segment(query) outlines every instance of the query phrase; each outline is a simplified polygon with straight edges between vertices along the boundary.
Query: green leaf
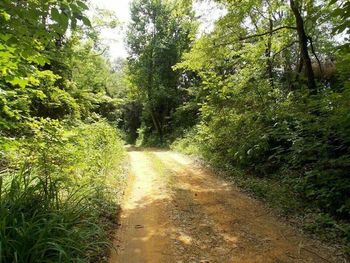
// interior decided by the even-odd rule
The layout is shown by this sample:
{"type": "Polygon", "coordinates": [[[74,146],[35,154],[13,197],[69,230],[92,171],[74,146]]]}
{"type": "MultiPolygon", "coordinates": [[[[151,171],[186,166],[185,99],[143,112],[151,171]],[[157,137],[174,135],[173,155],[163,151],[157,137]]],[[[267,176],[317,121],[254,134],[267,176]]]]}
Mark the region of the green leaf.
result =
{"type": "Polygon", "coordinates": [[[77,1],[76,3],[80,8],[81,6],[82,10],[88,10],[89,8],[85,3],[81,1],[77,1]]]}
{"type": "Polygon", "coordinates": [[[11,34],[4,34],[0,33],[0,40],[2,40],[6,42],[13,37],[12,36],[11,34]]]}
{"type": "Polygon", "coordinates": [[[2,16],[3,17],[5,21],[9,21],[11,17],[12,16],[4,11],[2,11],[1,13],[0,11],[0,16],[2,16]]]}
{"type": "Polygon", "coordinates": [[[64,33],[68,28],[69,23],[69,19],[67,15],[64,13],[62,13],[61,28],[64,33]]]}
{"type": "Polygon", "coordinates": [[[53,8],[52,10],[51,8],[51,16],[53,20],[59,23],[61,18],[60,19],[60,14],[57,8],[53,8]]]}
{"type": "Polygon", "coordinates": [[[51,11],[51,15],[53,20],[58,23],[58,27],[54,27],[56,30],[62,32],[60,33],[64,33],[67,29],[69,24],[69,19],[68,15],[64,12],[62,12],[60,13],[57,8],[53,8],[51,11]]]}
{"type": "Polygon", "coordinates": [[[81,11],[79,7],[75,4],[71,4],[70,6],[73,12],[76,13],[80,13],[81,11]]]}
{"type": "Polygon", "coordinates": [[[91,23],[89,19],[87,17],[83,16],[82,18],[81,16],[81,19],[84,24],[85,25],[89,27],[92,27],[91,23]]]}
{"type": "Polygon", "coordinates": [[[28,79],[20,78],[16,77],[11,80],[7,81],[9,83],[13,85],[13,86],[17,85],[21,87],[21,88],[25,88],[28,85],[29,81],[28,79]]]}

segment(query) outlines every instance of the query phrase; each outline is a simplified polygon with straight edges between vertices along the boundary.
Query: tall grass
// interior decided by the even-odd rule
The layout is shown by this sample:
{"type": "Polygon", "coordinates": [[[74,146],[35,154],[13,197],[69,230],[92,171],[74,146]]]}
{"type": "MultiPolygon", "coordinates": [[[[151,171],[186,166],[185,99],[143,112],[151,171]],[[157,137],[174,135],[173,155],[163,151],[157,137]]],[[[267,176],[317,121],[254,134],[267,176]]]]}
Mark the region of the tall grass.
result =
{"type": "Polygon", "coordinates": [[[8,143],[11,147],[3,147],[7,165],[0,176],[0,263],[15,262],[98,262],[103,261],[102,257],[109,245],[109,231],[116,217],[118,206],[118,191],[121,187],[121,164],[124,154],[122,143],[116,131],[106,123],[102,122],[88,125],[83,123],[75,128],[68,129],[57,122],[50,120],[39,120],[32,127],[33,136],[29,139],[8,143]]]}

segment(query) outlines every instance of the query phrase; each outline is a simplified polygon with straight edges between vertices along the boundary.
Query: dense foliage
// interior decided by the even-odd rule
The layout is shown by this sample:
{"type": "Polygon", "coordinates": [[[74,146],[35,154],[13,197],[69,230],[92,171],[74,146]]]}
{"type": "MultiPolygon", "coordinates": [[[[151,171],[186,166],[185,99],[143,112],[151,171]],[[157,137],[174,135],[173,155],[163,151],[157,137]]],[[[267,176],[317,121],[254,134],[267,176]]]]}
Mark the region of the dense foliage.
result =
{"type": "Polygon", "coordinates": [[[289,215],[297,215],[303,226],[328,238],[350,244],[350,177],[350,90],[349,1],[313,0],[218,0],[214,1],[224,12],[211,29],[200,33],[194,0],[134,0],[131,5],[131,18],[126,41],[130,52],[127,61],[109,61],[104,56],[105,49],[99,40],[99,28],[114,27],[118,24],[111,12],[99,10],[92,22],[87,17],[88,6],[84,0],[1,0],[0,6],[0,262],[98,262],[108,244],[108,231],[116,215],[118,192],[122,187],[121,164],[124,154],[121,139],[142,145],[170,145],[176,149],[201,156],[217,167],[226,170],[239,185],[248,189],[289,215]],[[120,135],[115,127],[124,130],[120,135]]]}
{"type": "Polygon", "coordinates": [[[141,126],[139,132],[139,143],[144,144],[163,144],[176,127],[176,121],[175,110],[183,101],[186,94],[180,87],[181,79],[181,72],[176,72],[172,70],[172,66],[179,62],[184,51],[188,50],[191,42],[194,36],[196,26],[193,22],[194,16],[191,6],[188,2],[180,1],[139,0],[132,3],[131,8],[131,17],[132,21],[130,24],[127,39],[130,55],[128,59],[128,79],[132,95],[142,108],[140,119],[141,126]]]}
{"type": "Polygon", "coordinates": [[[55,120],[49,119],[31,123],[33,136],[17,141],[15,146],[12,142],[7,150],[7,160],[12,165],[2,172],[0,187],[0,220],[1,224],[0,237],[0,257],[2,262],[98,262],[105,253],[110,241],[109,231],[116,218],[118,191],[121,187],[121,179],[115,176],[120,173],[120,166],[123,154],[123,148],[118,135],[112,127],[104,122],[100,122],[92,124],[82,124],[75,128],[69,128],[55,120]]]}
{"type": "Polygon", "coordinates": [[[121,165],[124,154],[121,136],[115,128],[121,115],[120,98],[122,92],[118,66],[107,61],[102,55],[103,48],[99,42],[98,28],[117,25],[114,18],[106,11],[91,23],[86,16],[87,6],[85,2],[76,0],[70,1],[61,0],[47,1],[18,1],[6,0],[0,2],[0,197],[0,262],[101,262],[111,241],[109,232],[117,217],[119,192],[122,188],[121,165]]]}
{"type": "MultiPolygon", "coordinates": [[[[299,214],[310,228],[321,228],[328,237],[338,236],[349,242],[350,193],[350,112],[349,51],[348,38],[349,6],[346,1],[299,1],[251,0],[245,1],[224,0],[215,2],[225,10],[225,14],[216,22],[213,30],[208,33],[200,33],[198,38],[187,43],[190,51],[185,50],[181,62],[177,63],[178,55],[171,61],[173,72],[170,76],[147,71],[153,68],[143,58],[149,58],[149,50],[163,49],[167,45],[156,42],[157,35],[140,34],[141,25],[148,25],[142,18],[151,19],[134,7],[133,27],[135,32],[132,37],[140,42],[131,42],[130,73],[133,79],[139,78],[139,82],[134,81],[132,86],[139,89],[147,103],[143,100],[144,109],[150,105],[172,105],[176,107],[172,115],[163,107],[156,108],[157,114],[164,114],[162,125],[169,128],[168,133],[174,132],[178,136],[179,127],[185,132],[183,138],[175,141],[172,147],[191,153],[199,154],[218,167],[235,172],[237,180],[241,185],[252,190],[258,195],[267,199],[289,214],[299,214]],[[165,81],[177,78],[177,88],[181,93],[179,103],[172,104],[174,98],[173,85],[165,81]],[[135,70],[135,61],[146,68],[146,72],[135,70]],[[150,75],[162,82],[146,82],[150,75]],[[141,41],[154,41],[157,47],[149,49],[152,45],[141,41]],[[238,170],[243,171],[243,176],[237,176],[238,170]],[[150,89],[157,93],[147,93],[150,89]]],[[[156,1],[142,1],[142,5],[153,10],[147,14],[157,13],[156,1]]],[[[145,118],[147,129],[158,130],[157,124],[145,118]]],[[[154,64],[164,69],[162,61],[158,61],[154,64]]],[[[140,131],[140,136],[144,136],[144,124],[140,131]]],[[[141,1],[135,1],[134,5],[139,6],[141,1]]],[[[168,39],[160,34],[162,40],[168,39]]],[[[168,58],[163,53],[161,58],[168,58]]]]}

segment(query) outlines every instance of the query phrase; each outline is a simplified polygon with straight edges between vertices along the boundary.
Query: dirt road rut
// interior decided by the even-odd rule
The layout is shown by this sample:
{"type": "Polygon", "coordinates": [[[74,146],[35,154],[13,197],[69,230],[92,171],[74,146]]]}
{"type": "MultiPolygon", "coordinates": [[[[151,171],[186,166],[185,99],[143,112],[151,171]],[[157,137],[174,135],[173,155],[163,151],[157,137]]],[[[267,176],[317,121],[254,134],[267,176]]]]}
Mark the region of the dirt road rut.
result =
{"type": "Polygon", "coordinates": [[[241,192],[231,184],[195,164],[190,158],[170,151],[160,151],[144,150],[129,152],[131,166],[129,180],[121,217],[121,225],[117,232],[114,247],[111,253],[110,263],[208,263],[259,262],[263,263],[274,262],[338,262],[333,256],[334,252],[316,242],[304,238],[299,232],[275,218],[262,204],[241,192]]]}

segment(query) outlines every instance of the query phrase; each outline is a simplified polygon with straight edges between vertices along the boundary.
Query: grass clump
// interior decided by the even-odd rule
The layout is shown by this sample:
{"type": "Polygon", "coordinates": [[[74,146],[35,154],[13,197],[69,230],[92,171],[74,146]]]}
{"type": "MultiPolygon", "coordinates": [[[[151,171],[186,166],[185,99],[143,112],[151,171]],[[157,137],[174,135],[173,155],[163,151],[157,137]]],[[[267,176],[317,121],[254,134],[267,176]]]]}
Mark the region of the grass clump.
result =
{"type": "Polygon", "coordinates": [[[54,120],[46,119],[37,119],[31,126],[31,135],[23,139],[12,140],[8,138],[2,141],[2,164],[0,182],[0,262],[104,262],[103,256],[110,245],[110,231],[117,217],[119,191],[122,187],[121,165],[124,155],[124,150],[120,137],[114,128],[102,121],[91,124],[81,124],[71,127],[54,120]]]}

